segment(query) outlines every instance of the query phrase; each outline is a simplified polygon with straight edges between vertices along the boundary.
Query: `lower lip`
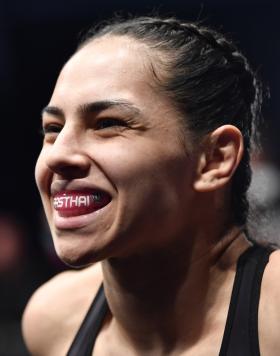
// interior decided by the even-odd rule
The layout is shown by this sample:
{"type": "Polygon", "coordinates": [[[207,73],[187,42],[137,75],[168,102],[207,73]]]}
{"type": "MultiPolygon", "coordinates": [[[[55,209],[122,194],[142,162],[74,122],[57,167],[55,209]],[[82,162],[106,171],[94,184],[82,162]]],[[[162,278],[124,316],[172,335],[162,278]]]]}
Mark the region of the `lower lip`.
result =
{"type": "Polygon", "coordinates": [[[62,230],[66,230],[77,229],[82,228],[90,224],[94,223],[102,217],[111,204],[110,203],[108,204],[102,208],[94,211],[90,213],[76,216],[69,216],[71,217],[61,216],[55,209],[53,212],[53,222],[56,229],[62,230]]]}

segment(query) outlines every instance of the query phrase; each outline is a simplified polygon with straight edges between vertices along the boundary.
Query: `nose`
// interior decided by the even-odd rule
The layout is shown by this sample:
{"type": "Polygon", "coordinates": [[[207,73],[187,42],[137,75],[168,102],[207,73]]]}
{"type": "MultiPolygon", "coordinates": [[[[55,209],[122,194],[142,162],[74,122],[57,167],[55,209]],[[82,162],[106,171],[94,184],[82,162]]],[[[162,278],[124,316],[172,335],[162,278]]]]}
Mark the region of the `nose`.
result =
{"type": "Polygon", "coordinates": [[[90,160],[86,153],[83,149],[83,136],[81,130],[77,128],[73,127],[68,127],[66,124],[57,136],[55,140],[49,148],[47,152],[46,163],[49,169],[55,173],[67,179],[80,178],[86,176],[90,168],[90,160]]]}

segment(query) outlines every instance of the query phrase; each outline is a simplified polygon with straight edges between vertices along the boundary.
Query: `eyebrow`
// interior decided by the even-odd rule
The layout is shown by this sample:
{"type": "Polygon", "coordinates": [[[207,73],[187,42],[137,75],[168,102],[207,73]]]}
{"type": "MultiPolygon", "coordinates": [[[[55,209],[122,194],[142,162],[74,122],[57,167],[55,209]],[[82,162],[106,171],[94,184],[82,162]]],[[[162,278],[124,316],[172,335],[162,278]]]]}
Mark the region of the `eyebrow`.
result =
{"type": "MultiPolygon", "coordinates": [[[[126,111],[134,116],[140,115],[141,111],[135,105],[128,101],[120,99],[115,99],[111,100],[104,100],[98,101],[82,104],[78,107],[77,112],[82,115],[86,115],[87,114],[92,113],[96,114],[109,108],[116,107],[126,111]]],[[[63,118],[65,117],[64,111],[60,107],[50,105],[45,107],[42,111],[42,115],[45,113],[56,117],[63,118]]]]}
{"type": "Polygon", "coordinates": [[[55,106],[46,106],[46,107],[42,109],[41,114],[42,117],[45,114],[49,114],[53,116],[60,117],[64,118],[64,114],[63,110],[55,106]]]}

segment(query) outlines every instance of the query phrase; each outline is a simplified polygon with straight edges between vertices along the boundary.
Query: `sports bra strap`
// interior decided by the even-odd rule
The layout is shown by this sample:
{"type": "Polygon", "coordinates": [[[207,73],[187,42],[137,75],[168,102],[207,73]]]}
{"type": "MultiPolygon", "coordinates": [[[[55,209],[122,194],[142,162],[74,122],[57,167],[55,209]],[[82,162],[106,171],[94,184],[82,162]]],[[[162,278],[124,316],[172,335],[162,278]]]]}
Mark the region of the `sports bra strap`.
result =
{"type": "Polygon", "coordinates": [[[66,356],[91,356],[93,351],[94,344],[99,331],[101,327],[105,317],[108,310],[108,306],[105,295],[104,290],[103,283],[99,289],[89,309],[85,318],[82,323],[80,328],[66,356]]]}
{"type": "Polygon", "coordinates": [[[237,264],[237,269],[232,292],[229,310],[221,348],[219,356],[235,356],[239,355],[250,356],[260,356],[258,333],[258,309],[262,277],[272,249],[265,248],[260,246],[252,246],[241,255],[237,264]]]}

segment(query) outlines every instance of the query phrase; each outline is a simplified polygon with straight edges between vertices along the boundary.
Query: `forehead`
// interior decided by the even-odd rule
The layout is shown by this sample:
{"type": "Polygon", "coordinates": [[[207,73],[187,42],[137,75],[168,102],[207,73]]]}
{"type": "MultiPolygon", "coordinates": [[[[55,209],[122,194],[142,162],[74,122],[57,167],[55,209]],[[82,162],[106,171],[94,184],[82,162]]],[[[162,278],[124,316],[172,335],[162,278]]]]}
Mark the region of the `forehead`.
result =
{"type": "Polygon", "coordinates": [[[97,101],[112,101],[116,100],[129,102],[138,109],[142,116],[146,118],[153,127],[172,127],[172,130],[179,130],[181,136],[182,128],[182,119],[173,102],[167,95],[160,90],[156,84],[154,77],[152,64],[156,54],[144,44],[133,39],[123,36],[105,36],[94,40],[87,44],[71,57],[62,70],[59,76],[54,92],[50,101],[50,106],[56,106],[62,109],[66,117],[71,115],[76,111],[79,106],[97,101]]]}
{"type": "Polygon", "coordinates": [[[127,37],[120,37],[106,36],[94,40],[83,47],[71,57],[62,70],[58,79],[55,90],[58,94],[66,92],[68,93],[70,88],[74,89],[78,93],[83,90],[85,95],[86,90],[92,94],[97,95],[103,95],[106,90],[106,95],[113,94],[117,91],[119,95],[126,91],[132,92],[134,91],[138,92],[151,86],[153,78],[148,68],[150,67],[150,59],[147,53],[148,49],[147,46],[127,37]]]}
{"type": "Polygon", "coordinates": [[[123,36],[106,36],[96,39],[88,43],[72,56],[62,69],[52,96],[50,104],[55,106],[62,107],[65,112],[74,110],[78,106],[85,103],[102,100],[124,100],[132,103],[151,118],[156,116],[167,117],[178,114],[171,99],[159,89],[155,82],[153,73],[152,62],[155,54],[145,44],[131,38],[123,36]]]}
{"type": "Polygon", "coordinates": [[[143,67],[143,57],[139,56],[139,52],[147,51],[147,47],[145,45],[138,42],[133,39],[123,36],[105,36],[100,38],[95,39],[88,43],[75,53],[65,66],[63,70],[64,73],[68,73],[74,67],[81,65],[94,68],[98,68],[98,70],[110,71],[110,68],[114,69],[121,66],[124,69],[132,65],[136,65],[138,67],[143,67]],[[111,67],[107,67],[109,63],[111,67]]]}

